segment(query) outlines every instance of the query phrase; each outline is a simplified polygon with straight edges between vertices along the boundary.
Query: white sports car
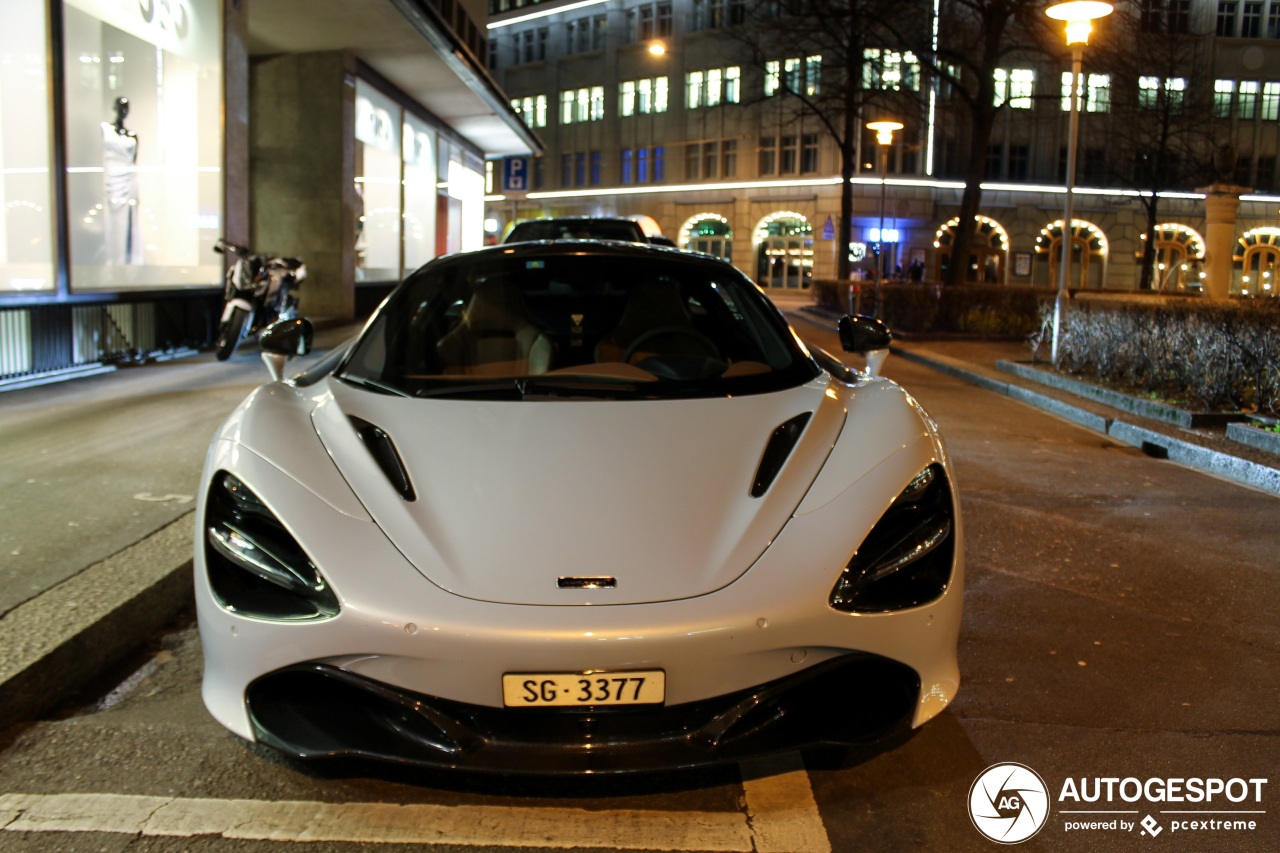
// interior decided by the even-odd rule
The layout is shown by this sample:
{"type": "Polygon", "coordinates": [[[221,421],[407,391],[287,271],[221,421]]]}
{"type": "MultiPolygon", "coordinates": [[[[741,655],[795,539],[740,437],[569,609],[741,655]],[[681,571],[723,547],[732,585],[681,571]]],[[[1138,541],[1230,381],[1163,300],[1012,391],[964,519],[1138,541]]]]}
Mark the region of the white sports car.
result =
{"type": "MultiPolygon", "coordinates": [[[[933,422],[900,386],[804,346],[769,300],[743,275],[719,259],[664,248],[599,241],[555,241],[502,246],[437,259],[411,275],[383,304],[358,337],[300,376],[259,387],[224,423],[209,450],[200,493],[195,562],[199,625],[205,654],[204,703],[234,733],[302,758],[357,757],[482,771],[554,773],[620,772],[702,765],[812,746],[861,744],[920,725],[944,709],[958,689],[957,644],[962,602],[962,530],[948,460],[933,422]]],[[[845,350],[883,357],[890,338],[878,320],[844,318],[839,333],[845,350]]],[[[263,349],[280,354],[307,350],[310,327],[295,319],[263,334],[263,349]]]]}

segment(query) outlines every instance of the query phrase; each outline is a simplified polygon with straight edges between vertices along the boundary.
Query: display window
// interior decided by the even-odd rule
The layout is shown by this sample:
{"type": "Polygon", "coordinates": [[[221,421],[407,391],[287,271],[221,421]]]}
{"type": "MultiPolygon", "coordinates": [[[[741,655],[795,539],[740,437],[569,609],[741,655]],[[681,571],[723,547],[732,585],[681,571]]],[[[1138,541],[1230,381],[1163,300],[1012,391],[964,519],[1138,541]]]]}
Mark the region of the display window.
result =
{"type": "Polygon", "coordinates": [[[222,79],[219,0],[64,0],[67,194],[72,284],[73,291],[216,285],[221,275],[221,258],[211,250],[221,231],[223,199],[222,79]]]}
{"type": "Polygon", "coordinates": [[[402,109],[395,101],[360,79],[356,85],[355,168],[358,233],[356,248],[356,280],[373,281],[399,280],[402,271],[401,242],[402,198],[401,184],[403,131],[402,109]]]}
{"type": "Polygon", "coordinates": [[[0,29],[0,292],[49,291],[54,288],[55,250],[53,241],[55,213],[52,198],[49,95],[46,59],[47,32],[44,0],[4,0],[4,24],[0,29]]]}
{"type": "Polygon", "coordinates": [[[436,133],[430,126],[409,114],[404,123],[404,264],[406,272],[415,269],[436,256],[436,212],[437,204],[436,133]]]}

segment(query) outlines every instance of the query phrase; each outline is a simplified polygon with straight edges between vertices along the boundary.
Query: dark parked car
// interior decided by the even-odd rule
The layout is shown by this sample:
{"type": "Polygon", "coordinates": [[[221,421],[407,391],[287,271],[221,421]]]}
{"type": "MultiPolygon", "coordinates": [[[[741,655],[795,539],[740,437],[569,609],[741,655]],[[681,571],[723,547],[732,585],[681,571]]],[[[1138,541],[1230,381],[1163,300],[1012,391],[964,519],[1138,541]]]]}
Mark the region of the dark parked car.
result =
{"type": "Polygon", "coordinates": [[[608,217],[566,217],[529,220],[517,223],[502,242],[511,243],[539,240],[577,239],[603,239],[642,243],[651,242],[639,224],[631,219],[608,217]]]}

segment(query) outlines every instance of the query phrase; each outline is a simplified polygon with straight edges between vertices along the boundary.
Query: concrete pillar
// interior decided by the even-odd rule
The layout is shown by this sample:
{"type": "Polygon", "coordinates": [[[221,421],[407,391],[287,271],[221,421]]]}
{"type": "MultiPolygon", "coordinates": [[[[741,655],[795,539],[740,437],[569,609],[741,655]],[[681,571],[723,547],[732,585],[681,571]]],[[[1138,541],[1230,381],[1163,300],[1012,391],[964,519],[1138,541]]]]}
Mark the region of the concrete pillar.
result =
{"type": "Polygon", "coordinates": [[[304,54],[279,55],[256,61],[251,68],[251,164],[252,246],[259,251],[276,252],[304,259],[309,275],[300,290],[300,311],[311,318],[354,319],[355,307],[354,286],[356,215],[354,180],[354,109],[355,75],[353,59],[342,50],[304,54]]]}
{"type": "Polygon", "coordinates": [[[1236,243],[1236,219],[1241,195],[1250,192],[1250,188],[1223,183],[1219,183],[1197,190],[1205,193],[1206,241],[1203,287],[1205,295],[1212,299],[1225,299],[1229,297],[1233,265],[1232,260],[1236,243]]]}

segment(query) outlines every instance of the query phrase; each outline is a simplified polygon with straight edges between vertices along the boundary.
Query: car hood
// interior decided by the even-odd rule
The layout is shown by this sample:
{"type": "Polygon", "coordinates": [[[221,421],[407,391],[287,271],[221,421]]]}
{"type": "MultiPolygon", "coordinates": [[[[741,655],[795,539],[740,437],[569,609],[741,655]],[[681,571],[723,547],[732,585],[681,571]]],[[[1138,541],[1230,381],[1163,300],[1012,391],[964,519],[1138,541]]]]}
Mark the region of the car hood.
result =
{"type": "Polygon", "coordinates": [[[844,405],[823,379],[782,392],[727,398],[657,401],[480,401],[403,399],[352,388],[330,378],[329,390],[313,413],[313,423],[328,452],[376,523],[416,568],[433,583],[457,595],[492,602],[547,605],[630,604],[696,597],[731,584],[753,564],[794,512],[831,451],[846,417],[844,405]],[[810,419],[774,481],[760,498],[750,495],[767,445],[780,425],[807,412],[810,419]],[[386,433],[413,487],[413,500],[403,497],[353,425],[353,417],[386,433]],[[561,578],[602,578],[613,579],[612,586],[567,589],[561,578]]]}

